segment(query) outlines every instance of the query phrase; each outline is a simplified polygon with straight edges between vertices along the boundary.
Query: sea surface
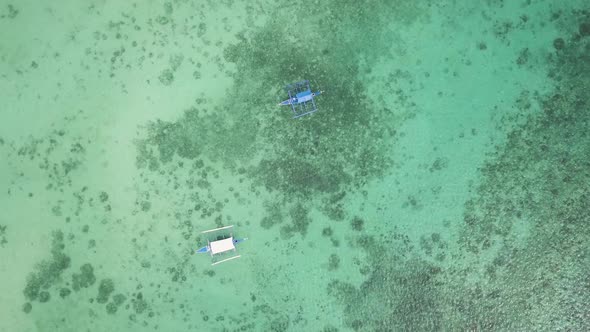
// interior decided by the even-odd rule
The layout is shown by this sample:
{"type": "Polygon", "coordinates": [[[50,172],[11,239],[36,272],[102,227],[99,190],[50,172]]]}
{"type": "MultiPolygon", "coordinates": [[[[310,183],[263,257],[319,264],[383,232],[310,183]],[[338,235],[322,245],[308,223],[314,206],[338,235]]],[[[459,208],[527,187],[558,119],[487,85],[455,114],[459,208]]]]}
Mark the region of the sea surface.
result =
{"type": "Polygon", "coordinates": [[[0,8],[0,331],[200,331],[590,331],[590,6],[587,1],[514,0],[409,0],[363,1],[342,0],[166,1],[2,1],[0,8]],[[285,85],[308,79],[316,95],[316,112],[294,120],[290,107],[277,104],[288,98],[285,85]],[[229,225],[235,238],[249,238],[228,255],[196,254],[196,250],[219,238],[203,231],[229,225]],[[241,257],[215,265],[210,265],[233,254],[241,257]]]}

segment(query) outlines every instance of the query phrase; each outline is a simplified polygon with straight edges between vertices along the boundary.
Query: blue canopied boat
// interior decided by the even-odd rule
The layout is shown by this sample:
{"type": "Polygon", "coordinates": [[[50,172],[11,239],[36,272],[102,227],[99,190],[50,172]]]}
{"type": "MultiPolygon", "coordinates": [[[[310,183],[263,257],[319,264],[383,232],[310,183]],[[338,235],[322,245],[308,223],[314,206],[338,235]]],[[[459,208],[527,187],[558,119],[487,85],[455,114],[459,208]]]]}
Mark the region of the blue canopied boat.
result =
{"type": "Polygon", "coordinates": [[[322,91],[312,92],[309,80],[306,80],[288,85],[285,88],[290,98],[278,104],[281,106],[291,106],[294,115],[293,118],[298,118],[313,113],[317,111],[317,107],[315,103],[314,98],[322,93],[322,91]]]}
{"type": "Polygon", "coordinates": [[[248,239],[246,238],[239,238],[237,239],[233,237],[233,225],[209,230],[203,232],[200,234],[206,234],[207,238],[207,245],[197,250],[196,253],[209,253],[213,260],[212,265],[216,265],[220,263],[241,257],[236,251],[235,245],[248,239]]]}

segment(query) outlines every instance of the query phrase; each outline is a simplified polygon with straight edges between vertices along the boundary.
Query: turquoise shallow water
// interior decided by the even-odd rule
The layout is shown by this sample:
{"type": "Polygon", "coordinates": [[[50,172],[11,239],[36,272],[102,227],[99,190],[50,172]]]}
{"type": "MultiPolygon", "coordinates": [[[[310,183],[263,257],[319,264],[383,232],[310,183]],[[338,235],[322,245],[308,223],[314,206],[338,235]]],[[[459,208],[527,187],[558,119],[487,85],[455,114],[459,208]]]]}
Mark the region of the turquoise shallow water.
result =
{"type": "Polygon", "coordinates": [[[562,4],[551,1],[392,1],[361,3],[350,1],[269,1],[180,1],[137,3],[106,1],[39,4],[27,0],[0,5],[0,89],[4,107],[0,111],[0,286],[1,331],[590,331],[589,193],[589,88],[590,8],[579,0],[562,4]],[[211,267],[211,258],[194,252],[207,242],[201,231],[223,225],[235,225],[235,236],[250,238],[237,248],[241,258],[211,267]],[[276,103],[286,98],[283,86],[306,78],[325,93],[317,98],[318,113],[296,120],[276,103]]]}

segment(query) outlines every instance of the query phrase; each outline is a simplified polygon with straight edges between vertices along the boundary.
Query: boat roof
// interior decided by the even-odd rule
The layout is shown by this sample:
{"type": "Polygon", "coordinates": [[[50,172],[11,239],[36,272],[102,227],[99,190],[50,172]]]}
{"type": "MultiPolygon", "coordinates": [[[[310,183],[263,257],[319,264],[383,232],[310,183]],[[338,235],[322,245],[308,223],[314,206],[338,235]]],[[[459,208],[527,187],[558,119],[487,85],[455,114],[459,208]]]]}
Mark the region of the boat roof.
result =
{"type": "Polygon", "coordinates": [[[301,92],[300,92],[296,94],[296,98],[300,98],[311,94],[311,90],[308,89],[308,90],[301,92]]]}
{"type": "Polygon", "coordinates": [[[235,248],[234,241],[233,237],[229,237],[229,238],[221,240],[210,242],[211,255],[212,254],[216,254],[236,249],[235,248]]]}

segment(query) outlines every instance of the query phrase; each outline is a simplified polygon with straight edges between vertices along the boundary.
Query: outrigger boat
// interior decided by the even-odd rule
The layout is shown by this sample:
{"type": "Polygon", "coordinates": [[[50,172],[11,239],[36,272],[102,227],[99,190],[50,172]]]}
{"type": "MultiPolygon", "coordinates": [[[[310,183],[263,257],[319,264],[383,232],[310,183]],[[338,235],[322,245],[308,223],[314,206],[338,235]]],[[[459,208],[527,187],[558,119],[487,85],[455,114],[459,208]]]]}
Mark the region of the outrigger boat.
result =
{"type": "Polygon", "coordinates": [[[313,113],[317,111],[317,107],[315,103],[314,98],[322,93],[323,91],[312,92],[309,80],[306,80],[288,85],[285,88],[290,98],[282,102],[278,105],[283,106],[291,106],[294,115],[293,118],[298,118],[313,113]]]}
{"type": "Polygon", "coordinates": [[[212,265],[216,265],[221,263],[241,257],[236,251],[235,245],[247,240],[247,238],[239,238],[237,239],[233,237],[233,225],[232,225],[204,231],[200,234],[207,234],[207,245],[197,250],[196,253],[209,253],[213,260],[212,265]],[[227,255],[233,251],[234,255],[224,259],[217,260],[227,255]]]}

